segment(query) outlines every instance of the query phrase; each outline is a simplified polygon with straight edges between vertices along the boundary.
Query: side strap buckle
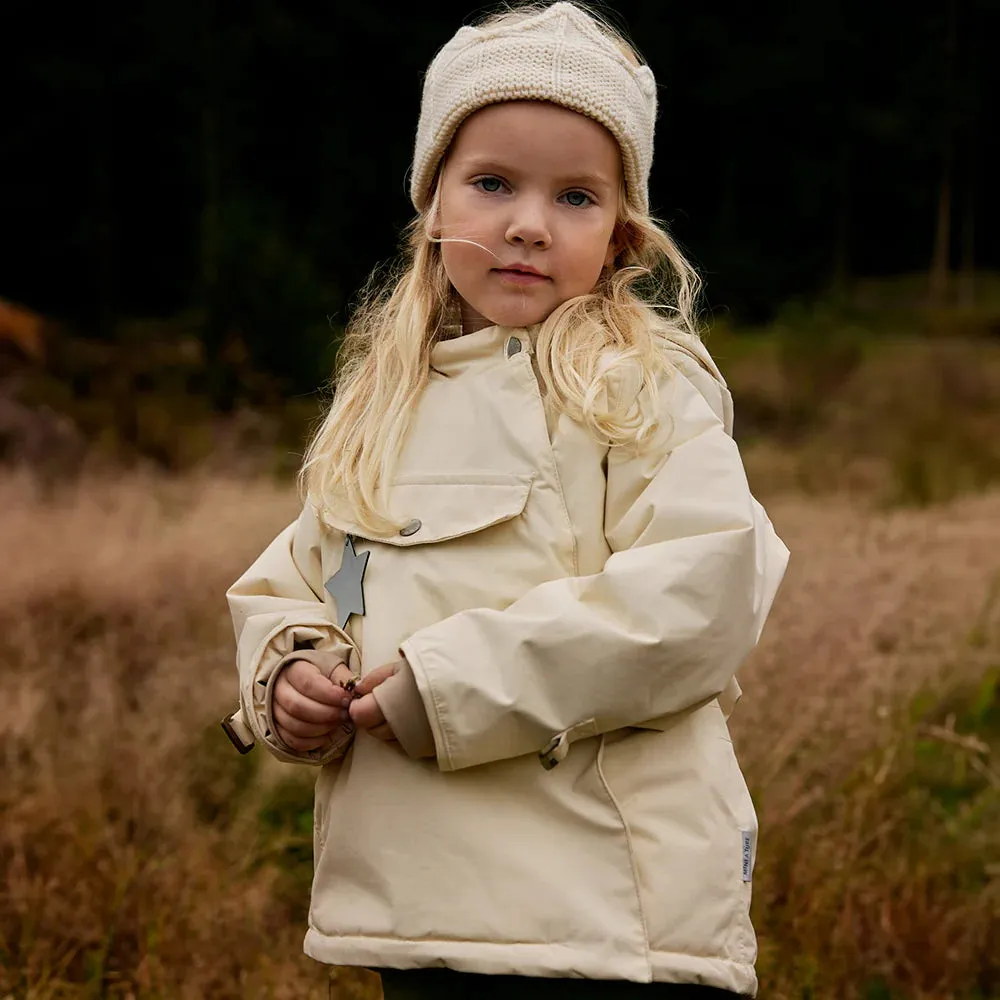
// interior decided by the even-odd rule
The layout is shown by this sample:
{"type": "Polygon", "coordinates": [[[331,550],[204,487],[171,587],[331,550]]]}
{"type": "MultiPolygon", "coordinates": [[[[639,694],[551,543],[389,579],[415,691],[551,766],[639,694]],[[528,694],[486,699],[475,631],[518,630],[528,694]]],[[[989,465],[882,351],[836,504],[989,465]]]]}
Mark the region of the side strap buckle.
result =
{"type": "Polygon", "coordinates": [[[242,709],[238,710],[221,721],[222,728],[233,745],[241,755],[248,753],[254,748],[255,742],[252,732],[244,721],[242,709]]]}

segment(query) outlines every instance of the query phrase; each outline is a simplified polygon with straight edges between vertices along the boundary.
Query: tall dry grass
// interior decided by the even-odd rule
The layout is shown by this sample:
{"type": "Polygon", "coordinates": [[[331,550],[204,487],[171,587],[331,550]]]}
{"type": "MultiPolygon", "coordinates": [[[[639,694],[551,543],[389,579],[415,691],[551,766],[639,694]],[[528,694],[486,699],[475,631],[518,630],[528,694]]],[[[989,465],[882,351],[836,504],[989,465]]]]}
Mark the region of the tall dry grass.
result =
{"type": "Polygon", "coordinates": [[[744,673],[747,696],[733,717],[734,740],[757,803],[763,838],[753,911],[763,947],[759,966],[766,997],[962,998],[986,1000],[1000,996],[1000,642],[1000,493],[995,492],[935,508],[875,514],[845,504],[788,500],[771,506],[774,519],[795,555],[765,635],[744,673]]]}
{"type": "MultiPolygon", "coordinates": [[[[236,674],[223,590],[297,510],[292,492],[266,483],[195,475],[175,479],[137,474],[44,488],[25,474],[0,478],[0,737],[2,741],[0,852],[0,998],[377,997],[373,978],[344,972],[330,988],[327,971],[300,955],[309,867],[311,771],[232,753],[216,723],[232,701],[236,674]]],[[[1000,705],[1000,492],[925,510],[877,514],[831,500],[775,499],[768,508],[795,556],[764,640],[742,674],[746,695],[734,717],[734,736],[757,802],[762,832],[755,888],[755,917],[760,936],[763,998],[988,998],[1000,995],[1000,705]]]]}
{"type": "Polygon", "coordinates": [[[0,849],[5,889],[0,915],[0,996],[48,997],[323,997],[311,962],[297,958],[302,936],[279,868],[270,860],[280,848],[265,842],[255,820],[269,793],[253,762],[241,760],[226,747],[216,721],[233,699],[232,637],[222,593],[273,530],[295,514],[287,491],[221,479],[133,477],[90,481],[41,493],[38,483],[23,475],[0,481],[0,546],[5,570],[0,578],[0,728],[3,750],[0,849]]]}

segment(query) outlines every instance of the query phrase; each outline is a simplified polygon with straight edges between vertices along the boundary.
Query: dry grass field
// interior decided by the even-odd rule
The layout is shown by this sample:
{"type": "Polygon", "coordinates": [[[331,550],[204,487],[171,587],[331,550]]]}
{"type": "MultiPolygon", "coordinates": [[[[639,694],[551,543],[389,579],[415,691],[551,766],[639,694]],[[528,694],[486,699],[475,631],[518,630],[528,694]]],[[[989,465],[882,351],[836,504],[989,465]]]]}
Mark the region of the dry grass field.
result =
{"type": "MultiPolygon", "coordinates": [[[[215,475],[86,477],[73,486],[10,472],[0,476],[0,747],[0,998],[43,1000],[95,998],[377,998],[375,977],[349,972],[330,975],[300,954],[311,850],[310,770],[277,764],[257,751],[243,759],[232,752],[216,724],[234,695],[233,643],[222,592],[297,509],[288,487],[215,475]]],[[[733,717],[734,738],[758,807],[762,832],[753,906],[761,944],[761,996],[773,1000],[924,998],[990,1000],[1000,997],[1000,493],[995,490],[918,509],[878,509],[834,497],[776,496],[764,499],[794,558],[762,643],[741,673],[746,696],[733,717]]]]}

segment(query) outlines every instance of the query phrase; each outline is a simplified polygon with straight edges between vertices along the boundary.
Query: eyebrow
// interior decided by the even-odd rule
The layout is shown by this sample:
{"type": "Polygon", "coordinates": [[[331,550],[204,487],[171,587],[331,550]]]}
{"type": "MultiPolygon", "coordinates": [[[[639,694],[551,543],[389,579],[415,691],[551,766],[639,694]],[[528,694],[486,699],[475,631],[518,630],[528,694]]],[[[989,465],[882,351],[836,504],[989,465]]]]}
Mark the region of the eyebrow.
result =
{"type": "MultiPolygon", "coordinates": [[[[614,187],[614,181],[606,175],[590,172],[568,174],[555,180],[561,186],[571,186],[576,185],[594,187],[614,187]]],[[[468,173],[488,173],[493,172],[505,175],[518,172],[518,168],[498,160],[482,159],[471,159],[462,165],[468,173]]]]}
{"type": "Polygon", "coordinates": [[[613,181],[605,175],[589,173],[571,175],[563,181],[567,184],[578,184],[582,186],[613,186],[613,181]]]}

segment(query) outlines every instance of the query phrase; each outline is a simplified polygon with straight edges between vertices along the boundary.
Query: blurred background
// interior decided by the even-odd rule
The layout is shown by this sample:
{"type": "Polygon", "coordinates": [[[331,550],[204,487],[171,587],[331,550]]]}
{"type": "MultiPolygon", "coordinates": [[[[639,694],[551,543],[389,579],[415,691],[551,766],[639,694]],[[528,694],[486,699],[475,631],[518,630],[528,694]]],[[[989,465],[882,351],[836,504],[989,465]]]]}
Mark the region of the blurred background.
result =
{"type": "MultiPolygon", "coordinates": [[[[311,865],[311,773],[231,753],[216,724],[236,692],[224,590],[297,511],[292,481],[353,301],[373,266],[391,258],[412,211],[405,191],[424,67],[456,28],[487,10],[454,3],[399,7],[250,0],[149,0],[119,7],[49,7],[7,0],[3,147],[4,211],[0,279],[0,629],[4,905],[0,908],[0,997],[377,997],[375,977],[321,969],[299,955],[311,865]]],[[[937,0],[916,6],[849,0],[767,5],[678,4],[647,1],[597,7],[635,40],[661,86],[651,202],[705,278],[704,337],[734,389],[739,442],[754,486],[794,555],[765,638],[742,672],[745,696],[732,728],[763,827],[754,908],[761,939],[762,997],[996,1000],[1000,995],[1000,307],[999,4],[994,0],[937,0]]]]}

